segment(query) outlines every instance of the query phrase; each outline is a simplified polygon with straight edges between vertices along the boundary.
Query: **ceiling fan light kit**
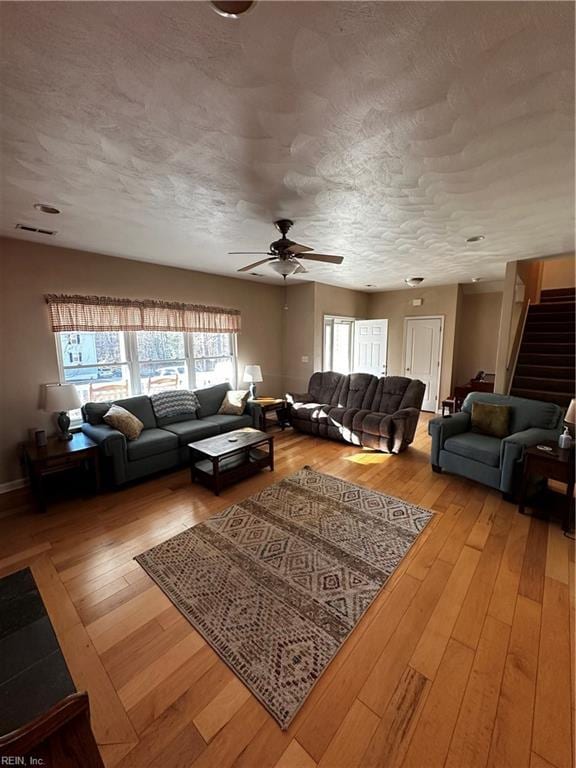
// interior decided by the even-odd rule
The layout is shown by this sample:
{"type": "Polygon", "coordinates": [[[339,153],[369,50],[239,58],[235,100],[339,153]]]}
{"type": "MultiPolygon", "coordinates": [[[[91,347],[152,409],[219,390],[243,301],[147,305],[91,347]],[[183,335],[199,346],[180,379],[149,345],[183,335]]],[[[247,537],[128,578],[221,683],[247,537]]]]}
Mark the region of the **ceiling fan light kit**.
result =
{"type": "Polygon", "coordinates": [[[293,221],[289,219],[279,219],[274,222],[275,227],[281,232],[282,237],[270,243],[268,252],[229,252],[229,255],[261,255],[267,257],[258,261],[245,266],[236,271],[241,272],[250,272],[262,264],[267,264],[285,279],[290,275],[308,272],[296,258],[334,264],[341,264],[344,258],[340,256],[317,253],[311,247],[294,242],[287,237],[287,233],[293,225],[293,221]]]}

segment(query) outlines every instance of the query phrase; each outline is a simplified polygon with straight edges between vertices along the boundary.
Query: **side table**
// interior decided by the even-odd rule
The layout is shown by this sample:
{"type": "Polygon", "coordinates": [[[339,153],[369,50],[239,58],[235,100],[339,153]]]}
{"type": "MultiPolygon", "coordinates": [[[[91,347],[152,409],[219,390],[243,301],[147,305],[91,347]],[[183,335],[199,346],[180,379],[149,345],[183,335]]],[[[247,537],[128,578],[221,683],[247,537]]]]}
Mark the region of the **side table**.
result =
{"type": "Polygon", "coordinates": [[[519,512],[525,514],[526,498],[531,474],[562,482],[567,486],[562,525],[564,531],[570,531],[572,526],[572,519],[574,515],[575,457],[574,449],[560,449],[556,443],[550,442],[545,442],[541,444],[550,447],[551,451],[544,451],[533,446],[525,450],[519,506],[519,512]]]}
{"type": "Polygon", "coordinates": [[[34,495],[40,511],[45,511],[47,503],[45,480],[48,476],[73,469],[85,469],[91,474],[92,482],[92,488],[96,493],[100,488],[99,450],[96,443],[81,432],[73,434],[73,439],[69,441],[62,441],[55,437],[49,438],[46,446],[40,448],[33,443],[25,443],[23,447],[24,460],[34,495]]]}
{"type": "Polygon", "coordinates": [[[276,412],[279,425],[283,431],[285,427],[290,425],[288,404],[285,399],[277,398],[256,398],[249,401],[253,409],[254,418],[253,423],[254,428],[258,429],[265,432],[267,423],[266,418],[266,414],[272,412],[276,412]]]}

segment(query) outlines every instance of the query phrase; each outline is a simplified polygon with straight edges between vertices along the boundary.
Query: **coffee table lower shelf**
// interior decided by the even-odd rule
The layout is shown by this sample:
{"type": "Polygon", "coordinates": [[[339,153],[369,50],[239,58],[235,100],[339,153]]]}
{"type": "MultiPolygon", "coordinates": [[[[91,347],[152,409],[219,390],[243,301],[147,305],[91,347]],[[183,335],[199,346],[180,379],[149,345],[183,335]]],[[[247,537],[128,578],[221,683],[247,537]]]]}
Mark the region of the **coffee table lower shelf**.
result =
{"type": "Polygon", "coordinates": [[[268,440],[268,451],[252,447],[240,448],[237,452],[224,456],[209,458],[201,458],[197,451],[191,448],[191,477],[192,481],[200,482],[209,487],[217,496],[224,487],[253,475],[265,468],[274,469],[273,442],[268,440]]]}

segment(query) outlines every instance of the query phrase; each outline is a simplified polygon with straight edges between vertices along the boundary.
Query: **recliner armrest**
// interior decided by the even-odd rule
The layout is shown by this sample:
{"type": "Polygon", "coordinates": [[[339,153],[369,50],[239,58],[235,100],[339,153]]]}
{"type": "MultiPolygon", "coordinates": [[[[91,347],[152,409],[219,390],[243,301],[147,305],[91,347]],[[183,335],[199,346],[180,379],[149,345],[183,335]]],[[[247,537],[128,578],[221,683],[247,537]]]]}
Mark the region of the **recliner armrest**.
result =
{"type": "Polygon", "coordinates": [[[405,407],[389,415],[389,419],[393,422],[393,439],[391,448],[391,452],[396,454],[403,450],[406,446],[412,442],[416,429],[420,413],[420,409],[415,407],[405,407]]]}
{"type": "Polygon", "coordinates": [[[285,398],[289,405],[293,405],[295,403],[309,403],[314,401],[313,397],[308,393],[298,393],[286,392],[285,398]]]}
{"type": "Polygon", "coordinates": [[[443,447],[445,441],[450,437],[470,430],[470,415],[464,412],[460,412],[448,417],[439,417],[431,420],[428,424],[428,434],[432,437],[431,460],[433,465],[439,466],[439,454],[443,447]]]}

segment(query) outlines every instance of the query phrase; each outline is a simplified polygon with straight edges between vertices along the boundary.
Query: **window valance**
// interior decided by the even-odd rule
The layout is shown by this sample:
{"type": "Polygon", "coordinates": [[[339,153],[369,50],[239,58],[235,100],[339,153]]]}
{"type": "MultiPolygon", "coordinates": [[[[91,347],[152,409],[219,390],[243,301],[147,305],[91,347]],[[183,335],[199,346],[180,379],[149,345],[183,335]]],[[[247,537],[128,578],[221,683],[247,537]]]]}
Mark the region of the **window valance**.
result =
{"type": "Polygon", "coordinates": [[[50,295],[44,296],[48,305],[53,332],[72,331],[137,331],[141,330],[224,333],[239,333],[241,326],[240,310],[209,306],[150,300],[137,300],[96,296],[66,295],[50,295]]]}

